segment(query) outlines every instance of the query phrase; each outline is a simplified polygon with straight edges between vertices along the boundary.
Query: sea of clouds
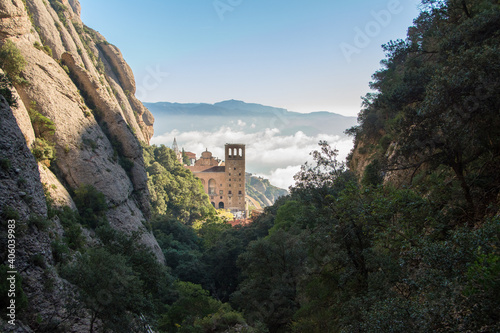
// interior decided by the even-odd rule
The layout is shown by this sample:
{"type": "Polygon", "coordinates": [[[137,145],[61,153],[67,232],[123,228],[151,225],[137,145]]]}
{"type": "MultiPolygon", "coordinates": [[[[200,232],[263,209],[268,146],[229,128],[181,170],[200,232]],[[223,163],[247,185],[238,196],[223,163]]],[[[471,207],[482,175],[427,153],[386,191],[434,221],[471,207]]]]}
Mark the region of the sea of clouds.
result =
{"type": "Polygon", "coordinates": [[[231,127],[222,126],[216,131],[186,131],[182,132],[175,130],[154,136],[151,140],[151,144],[171,146],[175,137],[180,148],[197,154],[197,159],[205,149],[212,152],[214,156],[224,160],[224,144],[229,143],[241,143],[246,144],[246,172],[269,179],[273,185],[286,189],[295,184],[293,177],[306,161],[312,161],[311,152],[318,149],[318,143],[322,140],[327,141],[331,146],[339,151],[338,161],[344,161],[352,148],[353,144],[352,138],[342,135],[320,134],[310,136],[298,130],[294,135],[285,135],[277,128],[255,129],[255,124],[248,124],[241,120],[236,121],[237,126],[231,127]]]}

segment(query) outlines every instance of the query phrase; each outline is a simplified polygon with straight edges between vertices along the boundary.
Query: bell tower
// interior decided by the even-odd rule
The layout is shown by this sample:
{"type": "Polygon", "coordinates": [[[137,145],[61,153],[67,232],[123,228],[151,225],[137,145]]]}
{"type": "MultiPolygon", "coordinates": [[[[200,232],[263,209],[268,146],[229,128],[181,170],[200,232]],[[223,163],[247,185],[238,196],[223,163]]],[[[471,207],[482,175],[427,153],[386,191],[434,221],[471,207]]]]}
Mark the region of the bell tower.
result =
{"type": "Polygon", "coordinates": [[[246,218],[246,211],[245,178],[245,144],[225,144],[225,166],[226,188],[226,192],[228,196],[228,204],[226,208],[230,210],[234,214],[236,218],[246,218]]]}

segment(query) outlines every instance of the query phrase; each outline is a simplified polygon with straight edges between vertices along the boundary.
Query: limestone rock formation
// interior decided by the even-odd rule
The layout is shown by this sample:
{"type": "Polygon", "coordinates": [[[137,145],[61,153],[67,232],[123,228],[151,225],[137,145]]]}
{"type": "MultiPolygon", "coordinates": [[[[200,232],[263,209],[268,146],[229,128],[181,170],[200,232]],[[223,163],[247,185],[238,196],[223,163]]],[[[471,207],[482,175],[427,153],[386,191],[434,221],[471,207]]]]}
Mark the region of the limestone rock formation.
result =
{"type": "MultiPolygon", "coordinates": [[[[107,42],[101,35],[84,25],[80,18],[80,5],[78,0],[1,0],[0,5],[0,47],[8,41],[13,42],[26,62],[21,74],[24,82],[15,82],[12,93],[18,105],[11,108],[0,95],[0,150],[1,156],[0,179],[0,214],[15,210],[24,224],[31,216],[47,216],[46,195],[50,195],[56,207],[68,206],[76,209],[70,193],[83,185],[91,185],[104,194],[108,206],[107,219],[113,227],[129,234],[138,231],[142,233],[141,241],[163,262],[164,257],[152,233],[144,226],[150,214],[146,172],[142,155],[142,144],[148,144],[153,134],[153,116],[135,96],[135,82],[132,71],[117,48],[107,42]],[[34,112],[46,118],[56,127],[51,139],[56,153],[52,169],[36,162],[30,150],[38,139],[30,115],[34,112]]],[[[57,221],[50,233],[32,227],[33,234],[23,236],[23,245],[20,249],[19,260],[29,295],[33,313],[39,313],[42,318],[64,316],[58,309],[65,309],[59,303],[69,301],[62,292],[55,292],[48,298],[44,296],[42,282],[49,277],[57,290],[72,290],[55,272],[51,244],[58,235],[62,237],[63,229],[57,221]],[[30,258],[38,254],[47,268],[31,267],[30,258]]],[[[73,321],[72,332],[81,332],[87,319],[83,317],[73,321]]]]}
{"type": "Polygon", "coordinates": [[[25,8],[22,0],[14,0],[10,1],[0,1],[0,39],[3,39],[14,36],[24,35],[29,33],[32,26],[28,16],[26,14],[25,8]]]}
{"type": "MultiPolygon", "coordinates": [[[[0,171],[1,175],[0,190],[0,207],[10,207],[17,211],[21,218],[25,219],[32,214],[47,215],[47,210],[42,185],[38,171],[38,166],[36,161],[28,147],[22,132],[19,127],[11,109],[3,97],[4,96],[0,96],[0,134],[0,152],[1,166],[0,171]]],[[[2,247],[3,252],[6,247],[2,247]]]]}

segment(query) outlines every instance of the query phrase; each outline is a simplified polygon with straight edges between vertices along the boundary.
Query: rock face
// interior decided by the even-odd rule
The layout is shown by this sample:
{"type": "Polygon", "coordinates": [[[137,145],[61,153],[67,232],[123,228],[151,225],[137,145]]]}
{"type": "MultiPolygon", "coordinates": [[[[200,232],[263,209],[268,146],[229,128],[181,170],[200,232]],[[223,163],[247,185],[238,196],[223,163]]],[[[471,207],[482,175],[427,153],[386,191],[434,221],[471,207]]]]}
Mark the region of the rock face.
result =
{"type": "Polygon", "coordinates": [[[262,207],[272,206],[279,197],[287,195],[289,191],[273,186],[268,180],[261,177],[254,176],[250,173],[246,173],[246,194],[253,199],[262,207]]]}
{"type": "Polygon", "coordinates": [[[0,4],[0,39],[3,39],[14,36],[24,35],[29,33],[32,25],[28,17],[24,8],[23,0],[1,1],[0,4]]]}
{"type": "MultiPolygon", "coordinates": [[[[107,218],[112,226],[127,233],[141,231],[143,243],[163,262],[164,258],[154,236],[143,226],[150,216],[146,173],[142,155],[142,143],[148,144],[153,134],[153,116],[135,96],[135,82],[132,71],[117,48],[109,43],[98,33],[83,25],[80,16],[79,0],[1,0],[0,5],[0,47],[8,40],[14,43],[27,62],[20,76],[28,83],[16,84],[11,91],[18,101],[18,106],[12,109],[0,95],[0,149],[2,163],[0,169],[0,214],[10,210],[18,211],[20,220],[25,221],[32,215],[47,216],[44,189],[52,198],[55,206],[76,208],[69,193],[83,185],[91,185],[104,194],[109,208],[107,218]],[[56,127],[51,141],[55,144],[56,158],[53,162],[56,166],[56,174],[35,160],[30,150],[37,138],[29,114],[30,109],[49,119],[56,127]]],[[[38,268],[27,268],[22,275],[27,283],[30,300],[35,300],[34,310],[44,316],[43,308],[50,308],[55,299],[43,300],[39,285],[44,279],[43,274],[52,274],[56,285],[62,287],[65,283],[54,274],[38,268]]],[[[36,235],[25,236],[21,257],[28,263],[30,255],[41,254],[49,268],[52,260],[50,235],[36,229],[36,235]]],[[[56,292],[53,296],[63,302],[65,298],[56,292]]],[[[76,326],[71,328],[73,332],[83,331],[76,326]]],[[[56,223],[56,227],[62,234],[62,227],[56,223]]]]}

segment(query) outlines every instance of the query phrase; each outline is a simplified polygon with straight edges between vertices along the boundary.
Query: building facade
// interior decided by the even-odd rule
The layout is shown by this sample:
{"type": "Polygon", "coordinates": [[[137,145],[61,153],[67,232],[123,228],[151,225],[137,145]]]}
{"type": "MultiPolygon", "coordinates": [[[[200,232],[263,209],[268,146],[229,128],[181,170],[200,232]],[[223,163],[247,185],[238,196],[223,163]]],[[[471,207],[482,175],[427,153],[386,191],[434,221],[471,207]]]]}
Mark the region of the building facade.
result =
{"type": "Polygon", "coordinates": [[[200,159],[196,160],[193,166],[185,166],[192,171],[194,175],[200,179],[204,187],[205,191],[209,196],[213,206],[218,209],[226,209],[232,212],[237,219],[248,217],[247,211],[245,187],[245,144],[225,144],[225,160],[223,161],[214,157],[208,150],[202,153],[200,159]]]}

